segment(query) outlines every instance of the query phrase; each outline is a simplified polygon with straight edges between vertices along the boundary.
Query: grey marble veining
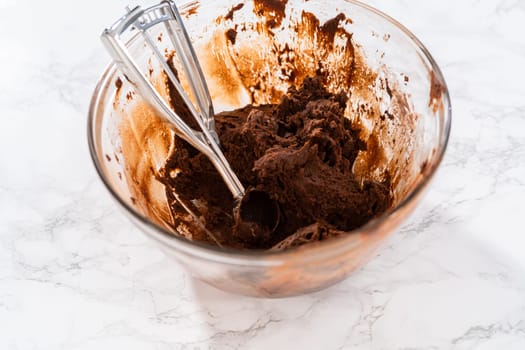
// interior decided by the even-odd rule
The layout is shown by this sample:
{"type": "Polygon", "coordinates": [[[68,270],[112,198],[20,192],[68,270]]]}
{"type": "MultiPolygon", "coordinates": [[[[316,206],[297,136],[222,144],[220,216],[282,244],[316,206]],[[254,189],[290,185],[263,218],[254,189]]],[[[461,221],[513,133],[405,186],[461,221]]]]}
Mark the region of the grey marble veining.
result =
{"type": "Polygon", "coordinates": [[[394,349],[398,350],[471,349],[525,349],[525,233],[523,222],[525,214],[525,2],[518,0],[417,1],[413,0],[367,1],[403,23],[424,42],[441,66],[451,92],[454,116],[452,135],[446,158],[426,198],[413,216],[361,271],[339,285],[315,294],[282,300],[261,300],[229,295],[192,280],[180,267],[166,258],[123,216],[97,178],[89,158],[85,136],[86,112],[94,84],[109,60],[98,40],[99,31],[121,13],[126,1],[62,2],[54,0],[43,2],[0,0],[0,68],[0,107],[2,111],[0,133],[0,349],[8,349],[326,349],[394,349]],[[27,22],[24,26],[14,14],[23,14],[27,22]]]}

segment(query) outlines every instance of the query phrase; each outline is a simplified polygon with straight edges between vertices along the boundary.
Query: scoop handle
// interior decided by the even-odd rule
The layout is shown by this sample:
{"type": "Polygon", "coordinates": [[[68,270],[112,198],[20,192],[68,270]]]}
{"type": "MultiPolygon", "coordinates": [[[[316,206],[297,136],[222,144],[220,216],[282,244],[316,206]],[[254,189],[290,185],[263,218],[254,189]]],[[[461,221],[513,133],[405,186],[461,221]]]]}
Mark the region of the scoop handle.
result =
{"type": "MultiPolygon", "coordinates": [[[[103,31],[101,39],[106,48],[120,69],[124,72],[143,98],[166,120],[172,125],[175,133],[209,158],[218,171],[231,192],[236,199],[242,198],[245,190],[242,184],[232,169],[221,150],[214,128],[210,130],[210,126],[205,117],[198,112],[176,77],[175,73],[169,66],[154,41],[146,31],[154,25],[160,23],[173,21],[172,6],[169,1],[165,1],[143,11],[139,6],[131,10],[111,27],[103,31]],[[152,50],[175,88],[187,106],[192,116],[198,124],[202,131],[197,131],[187,125],[183,120],[168,104],[156,89],[131,55],[129,50],[121,38],[122,33],[132,29],[138,30],[145,42],[152,50]]],[[[187,75],[191,80],[191,72],[186,71],[187,75]]],[[[186,46],[191,47],[191,42],[186,42],[186,46]]],[[[205,85],[205,81],[201,79],[201,84],[205,85]]],[[[178,25],[183,26],[181,20],[178,25]]],[[[212,108],[207,112],[213,112],[212,108]]],[[[181,56],[185,55],[183,51],[181,56]]]]}

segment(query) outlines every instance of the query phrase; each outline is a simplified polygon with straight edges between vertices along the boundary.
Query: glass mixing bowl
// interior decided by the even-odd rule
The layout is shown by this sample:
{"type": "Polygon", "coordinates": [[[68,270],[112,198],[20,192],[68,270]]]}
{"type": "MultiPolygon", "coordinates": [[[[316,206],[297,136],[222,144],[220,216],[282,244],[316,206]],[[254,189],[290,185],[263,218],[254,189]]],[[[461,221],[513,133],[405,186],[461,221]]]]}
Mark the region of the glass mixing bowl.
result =
{"type": "MultiPolygon", "coordinates": [[[[284,297],[317,291],[344,279],[368,260],[377,248],[412,212],[443,158],[450,131],[451,109],[447,87],[438,66],[417,38],[393,19],[370,7],[355,1],[343,0],[289,0],[285,6],[274,6],[280,2],[226,0],[201,5],[199,1],[187,2],[179,6],[207,78],[216,112],[241,107],[246,104],[276,102],[290,85],[299,83],[303,77],[321,68],[326,72],[328,89],[332,91],[347,90],[350,101],[347,116],[360,126],[368,150],[360,153],[353,169],[359,179],[391,179],[394,204],[390,210],[350,234],[284,251],[245,251],[221,248],[193,241],[190,225],[175,224],[168,207],[165,189],[155,178],[155,171],[163,166],[172,146],[173,133],[133,91],[133,87],[112,63],[106,70],[93,93],[88,120],[88,141],[95,166],[103,182],[117,202],[146,235],[156,241],[165,253],[183,265],[196,278],[225,291],[260,297],[284,297]],[[301,66],[304,74],[291,73],[290,61],[276,59],[275,49],[285,48],[301,66]],[[331,30],[334,34],[327,40],[321,40],[315,26],[331,30]],[[231,87],[225,90],[225,81],[231,87]]],[[[142,68],[158,81],[160,69],[139,39],[135,36],[129,38],[128,47],[142,68]]],[[[165,44],[160,30],[154,34],[161,46],[165,44]]]]}

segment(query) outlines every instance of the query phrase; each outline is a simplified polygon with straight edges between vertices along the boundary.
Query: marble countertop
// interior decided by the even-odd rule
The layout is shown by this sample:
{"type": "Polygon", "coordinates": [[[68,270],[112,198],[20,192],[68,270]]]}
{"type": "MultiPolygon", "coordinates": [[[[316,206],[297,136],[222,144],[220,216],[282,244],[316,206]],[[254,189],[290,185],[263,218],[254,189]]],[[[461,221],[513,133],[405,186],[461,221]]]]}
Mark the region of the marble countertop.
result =
{"type": "Polygon", "coordinates": [[[417,0],[367,1],[407,25],[427,46],[443,69],[451,92],[454,116],[451,141],[443,166],[418,210],[364,268],[337,286],[315,294],[280,300],[253,299],[226,294],[191,279],[179,266],[165,257],[121,213],[99,180],[90,161],[85,134],[87,108],[94,85],[109,59],[98,38],[100,30],[122,13],[126,1],[28,1],[0,0],[0,67],[0,107],[2,111],[0,133],[0,349],[344,349],[525,349],[525,182],[525,2],[518,0],[417,0]]]}

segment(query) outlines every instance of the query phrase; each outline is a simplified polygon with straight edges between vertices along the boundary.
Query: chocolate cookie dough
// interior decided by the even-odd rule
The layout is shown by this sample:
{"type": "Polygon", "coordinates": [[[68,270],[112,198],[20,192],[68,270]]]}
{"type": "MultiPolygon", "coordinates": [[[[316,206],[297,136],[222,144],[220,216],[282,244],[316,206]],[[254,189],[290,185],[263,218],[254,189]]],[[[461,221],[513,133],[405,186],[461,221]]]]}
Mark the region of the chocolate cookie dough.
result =
{"type": "MultiPolygon", "coordinates": [[[[320,77],[310,77],[298,88],[292,87],[283,97],[280,103],[256,106],[250,106],[216,115],[216,127],[225,156],[247,190],[261,191],[277,202],[281,211],[279,225],[274,231],[267,228],[255,230],[248,225],[235,223],[232,213],[235,204],[232,196],[220,176],[207,158],[181,139],[176,137],[173,151],[158,179],[165,185],[173,217],[185,212],[179,201],[200,214],[200,220],[220,245],[238,248],[255,249],[286,248],[310,241],[320,240],[356,229],[387,210],[392,204],[389,179],[381,183],[370,181],[359,183],[351,170],[359,152],[366,150],[366,144],[359,139],[359,132],[344,115],[347,103],[347,94],[332,94],[324,88],[320,77]]],[[[200,239],[209,240],[209,236],[202,234],[200,239]]]]}

